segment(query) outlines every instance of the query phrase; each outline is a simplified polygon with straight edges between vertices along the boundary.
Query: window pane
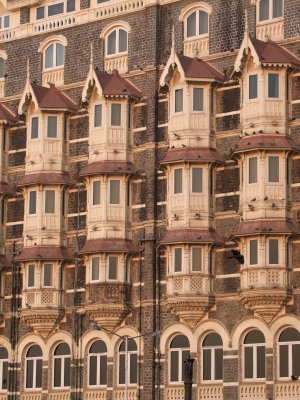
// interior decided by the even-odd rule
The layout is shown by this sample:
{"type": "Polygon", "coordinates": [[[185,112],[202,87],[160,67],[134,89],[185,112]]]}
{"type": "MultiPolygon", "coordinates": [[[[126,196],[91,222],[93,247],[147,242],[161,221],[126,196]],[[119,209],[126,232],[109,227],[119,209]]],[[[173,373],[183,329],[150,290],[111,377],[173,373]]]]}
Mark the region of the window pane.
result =
{"type": "Polygon", "coordinates": [[[68,387],[70,386],[70,368],[71,358],[65,358],[64,361],[64,381],[63,386],[68,387]]]}
{"type": "Polygon", "coordinates": [[[174,172],[174,194],[177,194],[182,193],[182,169],[175,169],[174,172]]]}
{"type": "Polygon", "coordinates": [[[257,348],[257,378],[265,378],[265,346],[260,346],[258,347],[257,348]]]}
{"type": "Polygon", "coordinates": [[[256,183],[257,183],[257,157],[252,157],[254,158],[249,158],[249,184],[256,183]]]}
{"type": "Polygon", "coordinates": [[[107,348],[105,343],[103,341],[99,340],[98,340],[92,344],[89,351],[91,353],[105,353],[107,352],[107,348]]]}
{"type": "Polygon", "coordinates": [[[215,380],[222,380],[223,378],[223,350],[221,349],[215,349],[215,380]]]}
{"type": "Polygon", "coordinates": [[[67,0],[67,12],[70,12],[75,11],[75,0],[67,0]]]}
{"type": "Polygon", "coordinates": [[[283,9],[282,5],[282,0],[273,0],[273,18],[277,18],[282,16],[283,14],[282,9],[283,9]]]}
{"type": "Polygon", "coordinates": [[[212,379],[211,374],[211,349],[204,349],[203,352],[203,380],[210,380],[212,379]]]}
{"type": "Polygon", "coordinates": [[[10,24],[10,16],[5,16],[4,19],[4,28],[9,28],[10,24]]]}
{"type": "Polygon", "coordinates": [[[202,191],[203,172],[203,169],[201,168],[192,168],[192,192],[195,193],[201,193],[202,191]]]}
{"type": "Polygon", "coordinates": [[[137,383],[137,354],[130,354],[130,373],[129,382],[130,384],[134,384],[137,383]]]}
{"type": "Polygon", "coordinates": [[[0,78],[3,78],[5,74],[5,60],[2,58],[0,58],[0,78]]]}
{"type": "Polygon", "coordinates": [[[119,53],[127,51],[127,32],[125,30],[121,29],[119,31],[119,53]]]}
{"type": "Polygon", "coordinates": [[[0,358],[1,360],[6,359],[8,359],[8,350],[7,352],[6,348],[2,347],[0,347],[0,358]]]}
{"type": "Polygon", "coordinates": [[[281,334],[280,335],[279,341],[281,342],[294,341],[300,341],[300,332],[297,330],[293,328],[288,328],[284,330],[283,330],[281,334]]]}
{"type": "Polygon", "coordinates": [[[63,3],[59,3],[51,5],[48,6],[48,17],[59,14],[64,12],[64,3],[62,2],[63,3]]]}
{"type": "Polygon", "coordinates": [[[59,358],[54,360],[54,387],[61,387],[62,384],[61,379],[61,359],[59,358]]]}
{"type": "Polygon", "coordinates": [[[176,90],[175,91],[175,113],[178,112],[182,112],[183,110],[183,89],[178,89],[176,90]]]}
{"type": "Polygon", "coordinates": [[[245,357],[244,358],[244,362],[245,378],[248,379],[253,379],[253,348],[251,347],[245,347],[244,349],[244,353],[245,357]]]}
{"type": "Polygon", "coordinates": [[[97,383],[96,378],[98,373],[97,372],[97,357],[95,356],[90,356],[89,371],[89,385],[96,385],[97,383]]]}
{"type": "Polygon", "coordinates": [[[288,377],[289,373],[288,368],[288,346],[286,345],[280,345],[279,349],[280,363],[280,377],[288,377]]]}
{"type": "Polygon", "coordinates": [[[94,281],[98,281],[99,279],[99,257],[95,257],[93,258],[92,259],[92,280],[94,281]]]}
{"type": "Polygon", "coordinates": [[[56,45],[56,66],[60,66],[64,65],[64,46],[58,43],[56,45]]]}
{"type": "Polygon", "coordinates": [[[199,33],[200,35],[208,33],[208,15],[207,13],[203,11],[199,11],[199,33]]]}
{"type": "Polygon", "coordinates": [[[52,68],[54,66],[53,63],[54,45],[52,44],[46,49],[45,56],[45,68],[52,68]]]}
{"type": "Polygon", "coordinates": [[[107,55],[111,55],[116,53],[116,30],[115,30],[109,34],[107,41],[107,55]]]}
{"type": "Polygon", "coordinates": [[[258,80],[257,75],[250,75],[249,78],[249,99],[256,99],[258,97],[258,93],[257,86],[258,80]]]}
{"type": "Polygon", "coordinates": [[[279,244],[277,239],[269,239],[269,264],[278,264],[279,262],[279,248],[278,244],[279,244]]]}
{"type": "Polygon", "coordinates": [[[253,344],[258,343],[256,344],[265,343],[265,338],[262,332],[261,332],[257,330],[251,330],[246,336],[244,340],[244,343],[247,344],[253,344]]]}
{"type": "Polygon", "coordinates": [[[205,337],[205,338],[203,342],[203,347],[214,346],[221,346],[223,345],[222,340],[219,334],[213,332],[209,334],[205,337]]]}
{"type": "Polygon", "coordinates": [[[203,111],[203,88],[193,88],[193,111],[203,111]]]}
{"type": "Polygon", "coordinates": [[[53,285],[52,278],[53,265],[51,264],[45,264],[43,265],[44,273],[44,277],[43,275],[44,280],[43,282],[43,286],[51,286],[53,285]]]}
{"type": "Polygon", "coordinates": [[[46,190],[45,193],[45,213],[54,213],[55,211],[55,190],[46,190]]]}
{"type": "Polygon", "coordinates": [[[125,354],[120,354],[119,357],[119,384],[125,384],[125,354]]]}
{"type": "Polygon", "coordinates": [[[182,364],[181,369],[182,367],[181,372],[182,372],[181,375],[181,381],[185,380],[184,379],[185,366],[184,361],[189,358],[190,354],[190,351],[189,350],[185,350],[183,351],[182,352],[182,364]]]}
{"type": "Polygon", "coordinates": [[[2,367],[2,389],[7,389],[8,370],[8,362],[3,362],[2,367]]]}
{"type": "Polygon", "coordinates": [[[269,0],[260,0],[259,5],[259,20],[261,21],[268,20],[269,18],[269,0]]]}
{"type": "Polygon", "coordinates": [[[43,19],[45,15],[45,8],[43,7],[38,7],[36,11],[36,19],[43,19]]]}
{"type": "Polygon", "coordinates": [[[110,256],[109,258],[108,279],[115,280],[117,279],[118,261],[118,257],[110,256]]]}
{"type": "Polygon", "coordinates": [[[254,265],[258,264],[258,241],[256,240],[250,240],[250,265],[254,265]]]}
{"type": "Polygon", "coordinates": [[[271,156],[269,157],[268,158],[268,181],[271,182],[279,182],[279,157],[275,156],[271,156]]]}
{"type": "Polygon", "coordinates": [[[111,104],[111,126],[121,126],[121,104],[118,104],[115,103],[111,104]]]}
{"type": "Polygon", "coordinates": [[[170,381],[173,382],[178,382],[179,380],[178,369],[179,371],[179,352],[177,351],[172,351],[170,355],[170,381]]]}
{"type": "Polygon", "coordinates": [[[174,264],[174,272],[180,272],[182,269],[182,249],[180,248],[175,248],[174,253],[174,259],[175,257],[174,264]]]}
{"type": "Polygon", "coordinates": [[[192,250],[192,271],[202,271],[202,249],[198,247],[193,247],[192,250]]]}
{"type": "Polygon", "coordinates": [[[100,196],[101,182],[99,181],[94,181],[93,184],[93,205],[99,205],[100,203],[100,196]]]}
{"type": "Polygon", "coordinates": [[[27,360],[26,365],[26,388],[33,388],[33,360],[27,360]]]}
{"type": "Polygon", "coordinates": [[[35,283],[35,265],[29,265],[28,268],[28,285],[26,286],[30,287],[34,287],[35,283]]]}
{"type": "Polygon", "coordinates": [[[120,204],[120,181],[118,180],[110,180],[110,204],[120,204]]]}
{"type": "Polygon", "coordinates": [[[35,191],[31,191],[29,194],[29,214],[36,214],[36,208],[37,192],[35,191]]]}
{"type": "Polygon", "coordinates": [[[271,98],[278,98],[279,96],[279,74],[274,73],[270,73],[269,75],[268,73],[268,97],[271,98]]]}
{"type": "Polygon", "coordinates": [[[298,376],[300,376],[300,344],[293,344],[292,347],[292,374],[298,376]]]}
{"type": "Polygon", "coordinates": [[[94,109],[94,127],[100,127],[102,124],[102,105],[100,104],[101,105],[96,105],[94,109]]]}
{"type": "Polygon", "coordinates": [[[42,361],[43,360],[40,359],[36,360],[36,388],[42,388],[42,361]]]}
{"type": "Polygon", "coordinates": [[[187,19],[187,37],[197,36],[196,35],[196,12],[193,12],[187,19]]]}
{"type": "Polygon", "coordinates": [[[171,348],[189,348],[190,344],[189,345],[189,341],[187,337],[183,335],[177,335],[172,341],[170,347],[171,348]]]}
{"type": "Polygon", "coordinates": [[[47,137],[50,138],[56,138],[57,136],[57,117],[55,116],[48,116],[47,121],[47,137]]]}
{"type": "Polygon", "coordinates": [[[38,130],[39,118],[37,117],[33,117],[31,120],[31,139],[39,138],[38,137],[38,130]]]}
{"type": "Polygon", "coordinates": [[[100,359],[100,385],[106,385],[107,383],[107,356],[101,356],[100,359]]]}

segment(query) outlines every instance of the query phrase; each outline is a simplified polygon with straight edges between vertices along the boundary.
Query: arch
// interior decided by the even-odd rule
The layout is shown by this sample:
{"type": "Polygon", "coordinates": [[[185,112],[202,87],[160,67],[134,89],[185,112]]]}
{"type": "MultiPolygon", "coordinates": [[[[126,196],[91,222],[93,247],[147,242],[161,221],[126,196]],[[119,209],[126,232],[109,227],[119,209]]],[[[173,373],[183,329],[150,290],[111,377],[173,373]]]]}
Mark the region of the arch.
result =
{"type": "Polygon", "coordinates": [[[108,335],[108,334],[103,331],[93,330],[95,329],[91,329],[87,331],[86,331],[82,337],[82,350],[83,354],[81,354],[81,357],[87,357],[89,350],[91,346],[95,341],[100,340],[104,342],[107,348],[107,356],[109,357],[113,357],[114,355],[114,347],[112,344],[111,339],[108,335]]]}
{"type": "Polygon", "coordinates": [[[9,341],[6,337],[2,336],[0,336],[0,347],[2,347],[6,348],[8,352],[8,357],[10,361],[11,359],[11,345],[9,341]]]}
{"type": "Polygon", "coordinates": [[[274,343],[277,344],[280,335],[283,330],[289,327],[296,328],[299,332],[300,330],[300,318],[294,315],[284,315],[279,317],[271,324],[270,329],[271,334],[274,339],[274,343]]]}
{"type": "Polygon", "coordinates": [[[46,345],[44,341],[41,336],[34,334],[29,334],[24,336],[21,340],[18,345],[17,360],[18,363],[21,363],[23,358],[25,357],[27,351],[30,346],[35,344],[39,346],[41,346],[40,347],[42,351],[44,361],[48,361],[49,357],[49,353],[47,350],[46,345]]]}
{"type": "Polygon", "coordinates": [[[123,21],[116,21],[109,24],[104,28],[103,29],[100,34],[100,38],[103,39],[112,31],[117,28],[122,28],[128,32],[126,33],[130,33],[131,32],[131,28],[129,24],[127,22],[123,21]]]}
{"type": "Polygon", "coordinates": [[[161,354],[165,354],[166,350],[168,350],[171,342],[174,337],[181,334],[187,337],[189,341],[190,345],[190,352],[192,353],[196,353],[197,351],[197,340],[195,336],[190,329],[186,325],[180,324],[173,324],[166,328],[162,333],[160,341],[160,350],[161,354]]]}
{"type": "Polygon", "coordinates": [[[183,9],[182,9],[180,14],[179,17],[179,21],[183,21],[189,14],[195,11],[200,10],[207,12],[209,14],[213,13],[212,12],[212,6],[205,2],[201,1],[199,2],[193,3],[187,6],[183,9]]]}
{"type": "Polygon", "coordinates": [[[53,43],[59,43],[65,47],[68,45],[67,39],[62,35],[53,35],[44,39],[40,44],[38,50],[38,52],[44,52],[49,45],[53,43]]]}
{"type": "Polygon", "coordinates": [[[55,332],[51,335],[48,338],[46,343],[49,353],[53,354],[54,349],[61,343],[66,343],[69,347],[71,351],[73,343],[70,333],[63,331],[59,331],[61,332],[55,332]]]}
{"type": "Polygon", "coordinates": [[[273,338],[267,325],[262,319],[250,317],[236,324],[232,332],[231,339],[232,337],[232,348],[238,350],[241,343],[243,343],[245,337],[249,331],[253,330],[257,330],[261,331],[265,338],[265,342],[266,348],[273,348],[273,338]]]}
{"type": "Polygon", "coordinates": [[[223,343],[223,349],[225,350],[229,350],[230,348],[230,343],[229,334],[225,326],[218,321],[210,320],[212,321],[204,321],[198,326],[194,332],[195,336],[199,339],[198,340],[199,345],[201,345],[205,337],[210,333],[214,332],[218,334],[221,338],[223,343]]]}

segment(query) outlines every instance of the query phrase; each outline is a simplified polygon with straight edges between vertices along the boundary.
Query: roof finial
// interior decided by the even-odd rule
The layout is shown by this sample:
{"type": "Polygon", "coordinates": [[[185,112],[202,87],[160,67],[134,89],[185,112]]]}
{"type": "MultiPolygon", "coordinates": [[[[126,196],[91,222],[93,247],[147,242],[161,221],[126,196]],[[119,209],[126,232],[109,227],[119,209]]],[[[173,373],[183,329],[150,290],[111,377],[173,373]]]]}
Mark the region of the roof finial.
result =
{"type": "Polygon", "coordinates": [[[171,49],[172,61],[173,66],[175,62],[175,53],[176,55],[175,46],[175,29],[173,24],[172,31],[172,44],[171,49]]]}
{"type": "Polygon", "coordinates": [[[93,42],[91,42],[90,45],[90,65],[92,69],[93,67],[94,62],[93,51],[93,42]]]}
{"type": "Polygon", "coordinates": [[[245,32],[248,36],[249,32],[248,17],[248,13],[246,8],[245,11],[245,32]]]}
{"type": "Polygon", "coordinates": [[[26,79],[29,84],[30,82],[30,61],[28,56],[27,61],[27,72],[26,79]]]}

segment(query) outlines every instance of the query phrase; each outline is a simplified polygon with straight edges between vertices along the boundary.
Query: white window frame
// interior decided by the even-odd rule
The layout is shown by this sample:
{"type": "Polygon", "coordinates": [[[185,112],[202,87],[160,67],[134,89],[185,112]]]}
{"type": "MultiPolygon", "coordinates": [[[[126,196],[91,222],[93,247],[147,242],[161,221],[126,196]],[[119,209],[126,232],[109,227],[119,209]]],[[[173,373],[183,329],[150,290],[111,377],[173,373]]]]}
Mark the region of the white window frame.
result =
{"type": "MultiPolygon", "coordinates": [[[[202,377],[201,377],[203,385],[204,384],[219,383],[223,382],[223,379],[215,379],[215,362],[216,358],[215,353],[216,350],[223,350],[223,345],[213,346],[203,346],[202,344],[202,377]],[[211,368],[211,378],[213,379],[207,380],[209,379],[204,379],[204,367],[203,363],[204,357],[204,350],[210,350],[211,368]]],[[[223,377],[224,375],[224,370],[223,372],[223,377]]]]}
{"type": "Polygon", "coordinates": [[[92,122],[92,129],[94,130],[98,130],[102,128],[103,128],[103,110],[104,108],[102,103],[96,103],[93,105],[92,122]],[[101,106],[101,125],[97,126],[95,126],[95,119],[96,113],[95,111],[97,106],[101,106]]]}
{"type": "Polygon", "coordinates": [[[258,165],[258,157],[249,157],[247,161],[247,184],[250,185],[257,185],[258,183],[258,170],[259,172],[258,165]],[[250,184],[250,160],[253,160],[251,159],[256,159],[256,182],[251,182],[250,184]]]}
{"type": "Polygon", "coordinates": [[[54,283],[54,264],[49,262],[46,262],[42,264],[42,285],[40,285],[44,288],[53,288],[55,286],[54,283]],[[45,269],[45,265],[50,265],[52,266],[51,277],[51,285],[49,286],[44,285],[45,269]]]}
{"type": "Polygon", "coordinates": [[[44,194],[44,213],[48,215],[54,215],[56,212],[56,201],[57,203],[56,199],[57,195],[56,194],[56,190],[54,189],[45,189],[44,194]],[[52,212],[47,212],[46,209],[46,202],[47,192],[54,192],[54,211],[52,212]]]}
{"type": "Polygon", "coordinates": [[[110,119],[109,120],[109,124],[110,128],[115,129],[121,129],[122,125],[122,120],[123,120],[122,116],[123,110],[123,106],[121,102],[114,101],[110,103],[109,112],[110,119]],[[112,125],[112,109],[113,103],[115,106],[115,104],[120,106],[120,124],[118,125],[112,125]]]}
{"type": "MultiPolygon", "coordinates": [[[[137,349],[137,350],[128,350],[128,353],[127,351],[128,356],[127,361],[128,361],[127,368],[127,377],[126,374],[126,370],[125,373],[125,383],[120,383],[120,373],[119,375],[120,369],[120,355],[123,355],[123,353],[126,359],[126,354],[125,350],[123,351],[118,350],[118,386],[123,387],[125,387],[127,382],[127,386],[135,386],[138,384],[136,383],[130,383],[131,367],[132,359],[131,361],[131,356],[132,354],[136,354],[137,356],[137,378],[138,380],[138,346],[137,349]]],[[[122,340],[120,344],[119,342],[119,348],[122,342],[122,340]]],[[[135,340],[133,339],[129,339],[128,342],[129,344],[129,340],[135,340]]],[[[136,345],[137,346],[137,343],[135,341],[136,345]]],[[[126,340],[124,339],[123,339],[124,341],[126,340]]]]}
{"type": "Polygon", "coordinates": [[[247,93],[247,102],[256,102],[258,101],[260,96],[259,95],[259,74],[255,73],[252,73],[248,75],[247,80],[247,90],[248,88],[247,93]],[[252,76],[256,76],[257,78],[257,97],[253,98],[250,98],[250,77],[252,76]]]}
{"type": "Polygon", "coordinates": [[[110,180],[109,178],[108,184],[107,186],[109,190],[107,191],[108,197],[108,205],[111,207],[120,207],[122,204],[122,181],[121,179],[111,178],[110,180]],[[117,203],[111,203],[111,182],[114,181],[118,181],[119,183],[119,202],[117,203]]]}
{"type": "Polygon", "coordinates": [[[192,274],[203,273],[204,271],[204,248],[201,246],[191,246],[190,253],[190,271],[192,274]],[[197,271],[198,270],[193,270],[193,249],[200,249],[201,251],[201,270],[197,271]]]}
{"type": "MultiPolygon", "coordinates": [[[[0,392],[2,393],[6,393],[8,390],[8,384],[6,389],[3,389],[3,367],[4,363],[9,363],[9,359],[7,358],[8,359],[2,358],[4,359],[0,359],[0,392]]],[[[8,374],[9,372],[7,367],[7,369],[7,384],[8,382],[8,374]]],[[[2,346],[0,347],[4,347],[4,348],[6,347],[2,346]]],[[[7,352],[7,349],[6,350],[7,352]]]]}
{"type": "MultiPolygon", "coordinates": [[[[65,381],[64,373],[65,371],[65,360],[66,358],[70,358],[70,363],[71,361],[71,354],[61,355],[55,355],[53,352],[52,371],[52,389],[56,391],[57,390],[65,389],[69,389],[70,388],[70,384],[69,386],[54,386],[55,376],[54,372],[55,362],[56,359],[61,359],[61,383],[65,381]]],[[[63,343],[59,343],[59,344],[55,347],[54,352],[58,346],[63,343]]]]}
{"type": "Polygon", "coordinates": [[[90,204],[92,208],[96,208],[101,206],[101,191],[102,181],[97,179],[95,180],[93,180],[91,184],[91,200],[90,204]],[[99,192],[99,204],[94,204],[94,184],[95,182],[99,182],[100,183],[99,192]]]}
{"type": "Polygon", "coordinates": [[[281,259],[280,249],[281,247],[281,239],[277,237],[270,237],[267,239],[266,252],[266,257],[267,265],[273,267],[271,266],[276,266],[276,267],[280,265],[281,259]],[[278,263],[276,264],[271,264],[269,260],[270,259],[270,255],[269,250],[270,252],[269,243],[270,240],[277,240],[278,246],[278,263]]]}
{"type": "Polygon", "coordinates": [[[30,119],[30,124],[29,128],[30,132],[30,135],[28,135],[30,140],[30,141],[34,141],[39,140],[40,134],[39,130],[40,126],[40,116],[38,115],[32,115],[30,119]],[[38,122],[38,132],[37,132],[38,134],[36,138],[32,138],[32,120],[34,119],[37,118],[38,122]]]}
{"type": "Polygon", "coordinates": [[[67,0],[58,0],[47,4],[41,5],[35,8],[35,19],[38,23],[38,21],[42,21],[49,18],[58,18],[65,14],[68,15],[69,15],[77,11],[77,0],[75,0],[75,10],[73,11],[67,12],[67,0]],[[50,16],[48,16],[48,7],[59,3],[63,3],[64,7],[64,9],[62,13],[60,13],[50,16]],[[42,18],[37,19],[37,9],[44,7],[44,17],[42,18]]]}
{"type": "Polygon", "coordinates": [[[267,169],[266,167],[267,176],[266,178],[268,186],[269,185],[279,185],[281,182],[281,157],[278,155],[274,155],[270,154],[272,155],[268,155],[266,160],[267,162],[267,169]],[[279,168],[278,174],[278,178],[279,176],[278,182],[275,182],[269,181],[269,161],[270,157],[277,157],[278,159],[278,170],[279,168]]]}
{"type": "Polygon", "coordinates": [[[257,381],[261,382],[266,381],[266,377],[262,378],[257,378],[257,351],[258,347],[264,347],[265,349],[265,359],[266,357],[266,343],[249,343],[247,344],[243,343],[243,380],[245,381],[254,382],[252,381],[257,381]],[[245,375],[245,348],[252,348],[253,350],[253,374],[253,378],[246,378],[245,375]]]}
{"type": "MultiPolygon", "coordinates": [[[[293,345],[300,345],[300,341],[291,341],[281,342],[279,341],[280,335],[278,337],[278,348],[277,353],[278,351],[277,364],[277,379],[281,381],[289,381],[292,379],[290,378],[293,374],[293,345]],[[288,376],[286,377],[281,377],[280,374],[280,346],[288,346],[288,376]]],[[[289,326],[291,328],[297,329],[297,328],[289,326]]],[[[283,330],[279,333],[281,334],[284,330],[283,330]]]]}
{"type": "MultiPolygon", "coordinates": [[[[39,391],[41,392],[42,391],[42,387],[36,387],[36,373],[37,361],[40,360],[41,360],[43,364],[43,354],[42,352],[42,356],[28,357],[26,355],[25,360],[25,364],[24,383],[24,390],[27,392],[33,391],[35,392],[39,391]],[[33,387],[31,388],[27,388],[26,384],[27,380],[27,375],[28,371],[27,362],[29,360],[33,360],[33,387]]],[[[42,367],[42,376],[43,374],[43,365],[42,367]]],[[[42,377],[42,385],[43,383],[43,375],[42,377]]],[[[31,346],[26,350],[28,351],[31,346]]],[[[32,344],[33,347],[36,344],[32,344]]]]}
{"type": "MultiPolygon", "coordinates": [[[[90,349],[94,343],[98,341],[102,341],[106,344],[102,339],[97,338],[94,342],[90,345],[88,355],[88,364],[87,373],[88,371],[87,378],[87,386],[90,388],[106,388],[107,386],[107,382],[105,385],[101,385],[99,382],[100,380],[101,368],[100,369],[101,363],[101,359],[102,357],[106,357],[106,362],[107,360],[107,352],[105,353],[92,353],[91,354],[90,349]],[[90,384],[90,372],[91,374],[90,367],[90,358],[92,357],[96,357],[97,359],[97,371],[99,371],[100,373],[99,372],[96,376],[96,380],[98,382],[94,385],[90,384]]],[[[107,362],[106,363],[106,368],[107,366],[107,362]]]]}
{"type": "Polygon", "coordinates": [[[27,265],[26,270],[26,288],[30,290],[35,288],[37,287],[36,270],[36,265],[35,263],[31,263],[27,265]],[[35,285],[31,286],[28,285],[29,281],[29,268],[30,266],[34,266],[34,284],[35,285]]]}
{"type": "Polygon", "coordinates": [[[101,260],[100,256],[93,256],[92,258],[91,256],[90,263],[90,281],[94,283],[99,282],[100,282],[100,270],[101,260]],[[98,279],[93,279],[93,259],[98,259],[98,279]]]}
{"type": "Polygon", "coordinates": [[[195,113],[200,114],[205,112],[204,102],[205,100],[205,88],[203,87],[194,86],[190,89],[192,89],[191,104],[191,109],[192,113],[195,113]],[[203,109],[201,110],[194,110],[194,90],[196,89],[201,89],[202,91],[202,103],[203,109]]]}
{"type": "Polygon", "coordinates": [[[283,19],[284,17],[284,0],[282,0],[282,16],[273,18],[273,11],[274,7],[273,6],[273,1],[275,0],[269,0],[269,18],[264,20],[260,20],[260,0],[257,0],[257,24],[263,25],[264,24],[270,23],[272,21],[279,21],[283,19]]]}
{"type": "Polygon", "coordinates": [[[184,253],[184,248],[179,246],[177,246],[173,248],[172,255],[172,274],[177,274],[179,275],[183,273],[183,269],[184,253]],[[179,271],[175,271],[175,255],[176,249],[180,249],[181,251],[181,270],[179,271]]]}
{"type": "Polygon", "coordinates": [[[175,385],[182,385],[183,383],[183,381],[181,381],[182,373],[182,365],[183,361],[182,359],[184,350],[185,351],[189,351],[190,353],[190,347],[186,348],[169,348],[169,354],[168,373],[168,379],[170,384],[175,385]],[[174,352],[178,352],[178,375],[180,378],[180,380],[178,381],[172,381],[171,378],[171,353],[173,353],[174,352]]]}
{"type": "Polygon", "coordinates": [[[259,265],[259,259],[260,245],[260,241],[257,239],[250,239],[248,243],[248,252],[249,256],[248,259],[249,267],[255,267],[259,265]],[[257,263],[255,264],[251,264],[251,241],[256,241],[257,243],[257,263]]]}
{"type": "Polygon", "coordinates": [[[172,178],[173,184],[172,182],[173,187],[172,194],[175,196],[182,196],[184,191],[184,168],[182,167],[178,167],[180,168],[174,168],[173,173],[172,171],[173,179],[172,178]],[[182,177],[181,192],[175,193],[175,171],[178,171],[176,170],[180,170],[182,171],[181,175],[182,177]]]}
{"type": "Polygon", "coordinates": [[[0,18],[0,27],[1,25],[0,31],[4,31],[10,29],[11,27],[11,25],[12,19],[10,14],[4,14],[6,15],[1,15],[0,18]],[[7,18],[9,18],[9,25],[6,27],[4,27],[6,17],[7,18]]]}
{"type": "Polygon", "coordinates": [[[198,8],[190,11],[186,16],[184,22],[184,32],[185,40],[193,40],[197,38],[205,38],[209,36],[210,32],[210,13],[206,10],[203,8],[198,8]],[[207,33],[200,34],[199,31],[199,25],[200,27],[199,20],[199,15],[201,11],[206,13],[208,17],[208,29],[207,33]],[[187,35],[188,31],[188,18],[194,13],[196,13],[196,35],[194,36],[189,36],[187,35]]]}
{"type": "Polygon", "coordinates": [[[60,69],[64,68],[65,64],[65,50],[66,46],[62,43],[57,41],[53,41],[55,42],[50,42],[45,48],[43,52],[43,71],[49,71],[53,70],[60,69]],[[57,65],[57,61],[56,54],[57,54],[56,47],[58,44],[64,47],[64,57],[63,64],[61,65],[57,65]],[[53,60],[53,66],[51,67],[46,67],[46,52],[50,46],[52,46],[53,44],[53,57],[52,62],[53,60]]]}
{"type": "Polygon", "coordinates": [[[267,75],[266,83],[267,81],[266,90],[266,98],[270,101],[280,101],[281,91],[281,75],[279,72],[273,71],[274,72],[268,72],[267,75]],[[277,75],[278,77],[278,97],[270,97],[269,94],[269,76],[272,75],[277,75]]]}
{"type": "Polygon", "coordinates": [[[105,39],[105,58],[112,58],[120,56],[127,55],[128,53],[128,30],[124,29],[126,28],[122,26],[117,26],[119,27],[115,27],[108,32],[107,33],[105,39]],[[108,54],[108,38],[115,30],[116,32],[116,52],[112,54],[108,54]],[[119,31],[122,30],[126,32],[127,34],[127,47],[126,51],[120,52],[119,49],[119,43],[120,45],[119,36],[120,35],[119,31]]]}
{"type": "Polygon", "coordinates": [[[38,191],[36,190],[30,190],[28,193],[28,214],[29,218],[31,216],[35,216],[37,215],[38,207],[38,191]],[[30,197],[31,197],[30,193],[33,193],[34,192],[36,193],[35,208],[35,213],[30,213],[30,197]]]}
{"type": "Polygon", "coordinates": [[[203,167],[199,167],[193,166],[190,171],[191,175],[190,178],[190,188],[191,194],[196,195],[203,195],[204,193],[203,188],[204,190],[204,169],[203,167]],[[202,173],[201,190],[200,192],[194,192],[193,189],[193,170],[196,170],[194,169],[198,169],[202,170],[201,175],[202,173]]]}
{"type": "Polygon", "coordinates": [[[106,280],[110,282],[115,282],[119,281],[119,267],[120,263],[119,256],[117,255],[110,255],[107,257],[106,266],[106,280]],[[109,278],[109,271],[110,265],[109,267],[110,258],[116,258],[117,262],[116,269],[116,277],[115,279],[109,278]]]}
{"type": "Polygon", "coordinates": [[[59,138],[60,128],[60,117],[57,115],[53,114],[50,114],[46,115],[46,132],[45,130],[46,135],[45,135],[47,140],[57,140],[61,138],[59,138]],[[55,117],[56,119],[56,137],[48,136],[48,127],[49,117],[55,117]]]}
{"type": "Polygon", "coordinates": [[[174,87],[173,96],[174,97],[173,104],[173,112],[175,116],[181,115],[183,114],[185,110],[184,103],[184,88],[182,87],[176,87],[175,89],[174,87]],[[182,91],[182,110],[180,111],[175,111],[176,109],[176,91],[182,91]]]}

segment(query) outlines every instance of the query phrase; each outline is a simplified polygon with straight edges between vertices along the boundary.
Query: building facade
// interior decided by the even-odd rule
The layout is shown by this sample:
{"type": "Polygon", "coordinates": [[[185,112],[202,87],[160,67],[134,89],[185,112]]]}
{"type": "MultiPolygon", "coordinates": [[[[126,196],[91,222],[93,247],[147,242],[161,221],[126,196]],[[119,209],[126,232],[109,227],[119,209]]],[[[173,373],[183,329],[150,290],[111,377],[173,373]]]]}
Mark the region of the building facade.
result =
{"type": "Polygon", "coordinates": [[[300,382],[291,378],[300,374],[300,0],[107,0],[0,0],[0,252],[0,400],[184,400],[184,361],[190,356],[194,359],[193,400],[295,400],[300,398],[300,382]]]}

